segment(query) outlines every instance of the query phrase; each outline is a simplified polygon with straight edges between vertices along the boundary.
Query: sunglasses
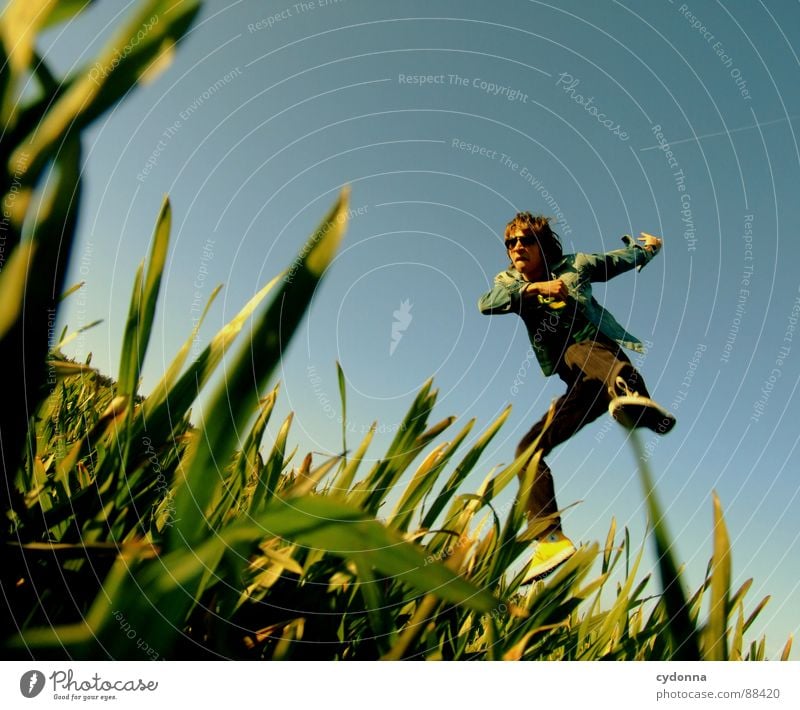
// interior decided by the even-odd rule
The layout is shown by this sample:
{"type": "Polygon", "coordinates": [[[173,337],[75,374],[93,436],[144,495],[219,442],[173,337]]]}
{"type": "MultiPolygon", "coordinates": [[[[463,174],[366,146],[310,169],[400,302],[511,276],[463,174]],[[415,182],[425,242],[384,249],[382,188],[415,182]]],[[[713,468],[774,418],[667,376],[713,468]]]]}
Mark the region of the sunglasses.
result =
{"type": "Polygon", "coordinates": [[[505,240],[505,246],[508,251],[515,246],[518,241],[521,245],[526,247],[531,246],[537,243],[536,237],[529,235],[524,235],[526,236],[511,237],[505,240]]]}

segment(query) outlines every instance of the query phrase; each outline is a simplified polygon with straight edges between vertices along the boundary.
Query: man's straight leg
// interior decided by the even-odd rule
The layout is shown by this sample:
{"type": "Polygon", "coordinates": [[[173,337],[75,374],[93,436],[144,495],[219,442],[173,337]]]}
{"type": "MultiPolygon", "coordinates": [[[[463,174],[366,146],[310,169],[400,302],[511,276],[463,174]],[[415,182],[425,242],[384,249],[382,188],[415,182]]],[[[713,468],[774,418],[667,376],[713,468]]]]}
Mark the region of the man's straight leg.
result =
{"type": "MultiPolygon", "coordinates": [[[[554,448],[568,439],[588,423],[596,419],[607,410],[608,398],[603,387],[590,380],[579,378],[569,388],[565,394],[556,401],[554,416],[549,426],[545,427],[547,416],[538,421],[523,438],[517,448],[516,455],[520,456],[540,434],[539,447],[542,457],[527,500],[528,518],[533,520],[552,516],[552,530],[560,530],[561,526],[555,494],[552,473],[543,458],[554,448]]],[[[520,480],[525,471],[520,471],[520,480]]]]}
{"type": "Polygon", "coordinates": [[[584,426],[606,412],[609,402],[614,395],[613,388],[617,377],[622,377],[631,386],[636,385],[639,391],[647,392],[643,379],[617,344],[602,337],[597,340],[589,340],[571,345],[565,352],[557,374],[568,384],[568,391],[556,401],[554,417],[549,426],[545,427],[547,416],[538,421],[521,440],[515,455],[520,456],[537,437],[541,436],[538,448],[542,451],[539,467],[527,500],[527,509],[529,520],[552,518],[552,525],[548,530],[560,530],[561,526],[555,494],[552,473],[543,458],[556,446],[568,440],[584,426]]]}

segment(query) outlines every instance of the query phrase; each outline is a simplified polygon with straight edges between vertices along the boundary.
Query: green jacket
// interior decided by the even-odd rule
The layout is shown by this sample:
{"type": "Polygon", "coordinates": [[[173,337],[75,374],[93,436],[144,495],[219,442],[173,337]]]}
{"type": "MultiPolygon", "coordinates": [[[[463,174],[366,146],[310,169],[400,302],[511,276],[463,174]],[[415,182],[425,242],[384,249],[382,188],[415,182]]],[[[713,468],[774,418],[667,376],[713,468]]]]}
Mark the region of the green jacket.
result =
{"type": "Polygon", "coordinates": [[[556,336],[560,315],[572,314],[574,327],[568,330],[569,336],[576,342],[593,337],[598,331],[625,347],[640,353],[645,351],[639,339],[626,331],[592,296],[592,282],[603,282],[634,268],[641,270],[659,251],[645,249],[626,235],[623,239],[627,246],[622,249],[596,254],[578,253],[566,255],[552,267],[551,279],[560,278],[565,284],[569,293],[568,307],[561,312],[554,311],[534,298],[521,298],[520,293],[527,283],[519,272],[512,268],[496,275],[492,290],[480,297],[478,304],[480,312],[487,315],[510,313],[518,313],[525,323],[531,344],[545,376],[552,375],[564,346],[556,336]]]}

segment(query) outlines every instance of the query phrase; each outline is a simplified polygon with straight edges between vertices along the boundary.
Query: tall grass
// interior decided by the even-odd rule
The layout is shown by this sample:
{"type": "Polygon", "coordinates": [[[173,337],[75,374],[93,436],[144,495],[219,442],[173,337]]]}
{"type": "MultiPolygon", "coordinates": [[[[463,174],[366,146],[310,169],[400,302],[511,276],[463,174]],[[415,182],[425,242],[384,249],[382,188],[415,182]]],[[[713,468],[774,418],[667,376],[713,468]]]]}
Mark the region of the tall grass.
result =
{"type": "MultiPolygon", "coordinates": [[[[349,193],[345,188],[290,267],[264,286],[193,360],[189,356],[199,322],[150,394],[138,392],[169,246],[171,207],[166,198],[158,215],[148,256],[135,273],[116,382],[62,354],[74,333],[48,341],[46,326],[63,293],[64,256],[73,241],[80,190],[80,130],[143,78],[162,68],[198,9],[192,1],[165,15],[172,2],[143,2],[93,65],[58,83],[35,54],[35,35],[48,22],[65,21],[79,5],[13,1],[2,17],[3,195],[9,217],[10,257],[0,275],[0,353],[9,367],[0,416],[4,473],[2,591],[10,612],[0,629],[5,655],[18,658],[481,659],[762,659],[765,641],[744,641],[766,598],[746,617],[743,602],[751,582],[731,592],[731,550],[719,501],[714,499],[714,545],[706,581],[687,598],[647,469],[641,472],[661,578],[658,589],[638,573],[645,547],[632,548],[626,530],[620,538],[612,521],[605,545],[587,544],[545,582],[522,588],[523,572],[514,572],[530,553],[532,531],[526,528],[522,495],[500,511],[497,497],[522,474],[523,491],[534,471],[521,469],[537,445],[510,465],[489,471],[476,492],[463,492],[464,482],[482,466],[482,455],[509,415],[508,408],[467,446],[475,419],[453,429],[456,417],[430,421],[437,395],[431,380],[421,385],[386,452],[365,464],[377,422],[349,454],[318,461],[290,449],[292,414],[286,417],[273,438],[264,437],[280,391],[270,380],[344,234],[349,193]],[[190,408],[226,356],[231,364],[198,423],[190,424],[190,408]],[[22,80],[33,77],[45,97],[23,103],[22,80]],[[121,52],[156,14],[160,19],[130,53],[121,52]],[[391,494],[397,504],[384,522],[375,518],[391,494]],[[244,342],[235,345],[248,318],[254,321],[244,342]]],[[[343,451],[347,451],[345,378],[337,362],[343,413],[343,451]]]]}

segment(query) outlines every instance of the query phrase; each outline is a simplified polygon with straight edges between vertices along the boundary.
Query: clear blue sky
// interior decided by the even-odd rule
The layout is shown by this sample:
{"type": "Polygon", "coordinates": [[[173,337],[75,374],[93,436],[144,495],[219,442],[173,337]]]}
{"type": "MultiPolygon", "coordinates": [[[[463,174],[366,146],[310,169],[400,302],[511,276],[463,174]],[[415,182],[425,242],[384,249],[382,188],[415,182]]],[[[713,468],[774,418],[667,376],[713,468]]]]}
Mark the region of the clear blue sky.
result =
{"type": "MultiPolygon", "coordinates": [[[[644,231],[664,236],[664,250],[643,272],[621,276],[595,293],[624,325],[652,346],[640,365],[653,394],[678,416],[678,426],[664,439],[646,436],[660,494],[692,590],[698,587],[711,551],[711,491],[720,495],[733,543],[734,585],[754,576],[748,610],[767,593],[773,597],[750,634],[765,632],[772,656],[800,626],[800,484],[796,457],[800,332],[790,330],[800,312],[797,238],[800,161],[797,138],[800,7],[781,2],[533,2],[317,0],[311,4],[209,1],[169,70],[157,82],[137,90],[87,134],[86,192],[70,280],[88,282],[65,306],[62,321],[73,328],[102,317],[104,323],[74,342],[70,353],[115,376],[133,273],[146,250],[162,195],[169,192],[174,208],[173,245],[142,389],[147,392],[188,333],[199,306],[218,282],[226,285],[201,334],[204,343],[258,288],[288,264],[345,182],[351,184],[354,215],[345,242],[282,364],[280,415],[295,410],[294,441],[304,451],[336,452],[340,438],[335,360],[347,374],[352,445],[373,419],[391,430],[430,375],[441,392],[435,417],[477,418],[477,435],[511,402],[512,415],[464,490],[474,490],[491,466],[510,461],[518,439],[564,388],[559,379],[545,379],[530,359],[524,325],[516,316],[480,316],[475,303],[506,263],[501,240],[503,225],[519,209],[556,215],[566,250],[601,251],[618,248],[622,234],[644,231]],[[405,300],[408,324],[392,352],[392,323],[405,300]]],[[[604,417],[550,456],[561,506],[583,501],[565,515],[566,530],[576,541],[603,540],[612,515],[640,541],[645,519],[634,457],[621,429],[604,417]]],[[[48,37],[47,55],[62,69],[90,60],[119,18],[121,3],[102,1],[62,35],[48,37]]],[[[377,437],[369,453],[377,457],[388,446],[389,434],[377,437]]]]}

